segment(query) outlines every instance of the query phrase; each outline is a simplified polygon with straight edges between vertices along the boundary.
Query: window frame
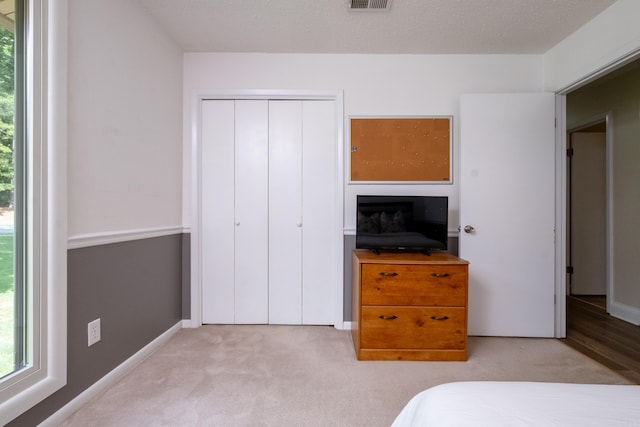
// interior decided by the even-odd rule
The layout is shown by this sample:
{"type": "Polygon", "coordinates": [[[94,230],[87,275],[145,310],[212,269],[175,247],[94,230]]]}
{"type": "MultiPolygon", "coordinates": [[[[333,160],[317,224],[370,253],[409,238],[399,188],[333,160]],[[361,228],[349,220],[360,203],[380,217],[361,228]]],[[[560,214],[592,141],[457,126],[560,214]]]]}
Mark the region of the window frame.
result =
{"type": "Polygon", "coordinates": [[[27,352],[31,362],[29,366],[0,380],[0,424],[5,424],[34,406],[66,384],[67,370],[67,321],[66,174],[66,143],[67,121],[66,98],[67,18],[68,0],[23,0],[27,5],[25,17],[25,80],[26,138],[29,151],[25,162],[29,173],[25,187],[30,196],[24,218],[28,229],[26,278],[28,291],[27,320],[30,324],[27,340],[27,352]]]}

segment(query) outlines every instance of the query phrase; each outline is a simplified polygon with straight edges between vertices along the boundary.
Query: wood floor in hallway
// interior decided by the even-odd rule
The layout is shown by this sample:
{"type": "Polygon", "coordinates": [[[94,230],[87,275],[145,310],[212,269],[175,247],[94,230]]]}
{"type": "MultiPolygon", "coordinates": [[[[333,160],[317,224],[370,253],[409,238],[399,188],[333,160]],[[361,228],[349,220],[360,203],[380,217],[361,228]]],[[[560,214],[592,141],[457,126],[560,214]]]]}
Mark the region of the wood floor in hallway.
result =
{"type": "Polygon", "coordinates": [[[602,298],[587,298],[567,296],[567,338],[563,341],[568,345],[624,376],[635,383],[640,384],[640,327],[613,317],[607,314],[602,298]]]}

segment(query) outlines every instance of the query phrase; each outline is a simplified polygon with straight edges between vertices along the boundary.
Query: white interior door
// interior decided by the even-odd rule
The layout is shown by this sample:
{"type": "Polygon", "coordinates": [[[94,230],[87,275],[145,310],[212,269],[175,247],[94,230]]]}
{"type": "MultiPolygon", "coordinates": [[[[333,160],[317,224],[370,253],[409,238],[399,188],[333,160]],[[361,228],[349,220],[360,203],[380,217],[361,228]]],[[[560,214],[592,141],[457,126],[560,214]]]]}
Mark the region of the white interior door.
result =
{"type": "Polygon", "coordinates": [[[573,153],[571,158],[570,197],[570,225],[571,229],[570,238],[570,265],[574,268],[570,280],[570,290],[572,295],[606,295],[607,285],[607,257],[606,216],[607,197],[606,192],[606,132],[573,132],[570,143],[573,153]]]}
{"type": "Polygon", "coordinates": [[[269,315],[269,324],[298,324],[302,323],[302,196],[302,101],[269,101],[269,140],[270,144],[269,161],[269,315]]]}
{"type": "Polygon", "coordinates": [[[201,168],[202,193],[201,198],[201,215],[203,219],[201,227],[202,262],[201,273],[202,285],[202,323],[221,323],[232,324],[235,320],[234,308],[235,294],[234,288],[235,278],[235,263],[234,259],[235,231],[234,186],[232,182],[234,174],[235,107],[233,100],[208,100],[202,102],[201,161],[205,166],[201,168]]]}
{"type": "Polygon", "coordinates": [[[460,256],[470,262],[468,330],[470,335],[501,336],[554,337],[554,192],[555,188],[554,109],[554,95],[547,93],[528,94],[464,94],[461,99],[461,191],[460,214],[462,230],[460,236],[460,256]]]}

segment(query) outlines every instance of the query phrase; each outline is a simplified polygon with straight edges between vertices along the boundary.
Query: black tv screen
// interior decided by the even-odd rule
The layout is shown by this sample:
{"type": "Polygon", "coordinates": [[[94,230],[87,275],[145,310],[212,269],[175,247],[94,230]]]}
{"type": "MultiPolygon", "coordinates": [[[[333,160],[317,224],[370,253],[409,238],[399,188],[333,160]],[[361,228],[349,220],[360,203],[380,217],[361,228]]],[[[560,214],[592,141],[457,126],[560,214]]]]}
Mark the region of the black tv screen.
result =
{"type": "Polygon", "coordinates": [[[357,195],[356,248],[362,249],[381,250],[414,250],[426,252],[434,250],[447,250],[448,232],[448,197],[444,196],[371,196],[357,195]]]}

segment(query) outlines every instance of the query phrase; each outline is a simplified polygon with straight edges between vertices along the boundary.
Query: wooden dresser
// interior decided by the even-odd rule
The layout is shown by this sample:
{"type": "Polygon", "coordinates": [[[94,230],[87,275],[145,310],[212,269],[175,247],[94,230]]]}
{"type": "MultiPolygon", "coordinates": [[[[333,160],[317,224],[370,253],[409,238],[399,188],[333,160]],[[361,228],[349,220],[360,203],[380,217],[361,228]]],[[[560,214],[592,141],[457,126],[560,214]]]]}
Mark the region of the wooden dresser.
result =
{"type": "Polygon", "coordinates": [[[418,253],[384,252],[377,254],[367,250],[355,249],[352,256],[352,337],[358,360],[424,360],[463,361],[467,359],[467,326],[468,262],[448,253],[436,251],[430,255],[418,253]]]}

